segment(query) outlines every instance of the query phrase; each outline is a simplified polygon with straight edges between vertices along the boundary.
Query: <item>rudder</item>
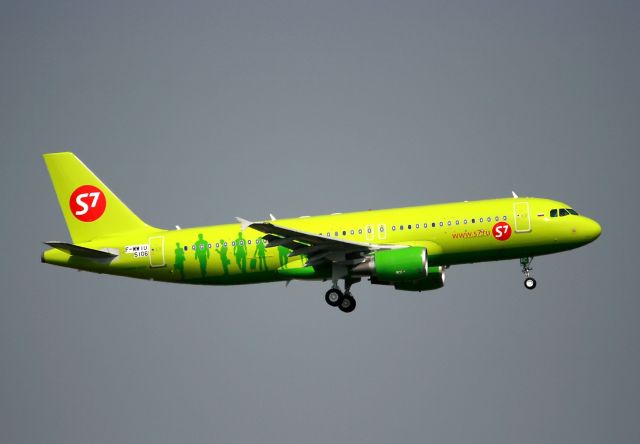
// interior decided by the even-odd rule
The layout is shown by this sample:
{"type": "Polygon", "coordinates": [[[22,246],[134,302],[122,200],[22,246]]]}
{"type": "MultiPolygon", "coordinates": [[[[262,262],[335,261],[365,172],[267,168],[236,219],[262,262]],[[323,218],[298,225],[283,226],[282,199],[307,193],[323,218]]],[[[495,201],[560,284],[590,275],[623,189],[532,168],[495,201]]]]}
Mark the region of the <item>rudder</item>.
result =
{"type": "Polygon", "coordinates": [[[126,232],[153,229],[132,212],[104,183],[71,152],[43,154],[44,160],[48,170],[69,232],[74,243],[86,242],[96,238],[126,232]]]}

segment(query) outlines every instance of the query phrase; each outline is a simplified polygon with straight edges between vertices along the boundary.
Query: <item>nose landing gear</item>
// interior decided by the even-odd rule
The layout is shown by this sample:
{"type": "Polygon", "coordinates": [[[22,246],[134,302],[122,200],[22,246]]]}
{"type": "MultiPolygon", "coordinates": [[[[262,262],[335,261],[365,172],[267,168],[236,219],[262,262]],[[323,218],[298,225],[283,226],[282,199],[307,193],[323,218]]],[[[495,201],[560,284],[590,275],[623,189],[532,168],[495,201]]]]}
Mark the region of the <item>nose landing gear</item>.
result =
{"type": "Polygon", "coordinates": [[[522,270],[522,272],[525,276],[524,285],[527,290],[532,290],[536,287],[537,283],[534,278],[529,275],[532,270],[531,264],[534,257],[526,257],[520,259],[520,263],[522,270]]]}

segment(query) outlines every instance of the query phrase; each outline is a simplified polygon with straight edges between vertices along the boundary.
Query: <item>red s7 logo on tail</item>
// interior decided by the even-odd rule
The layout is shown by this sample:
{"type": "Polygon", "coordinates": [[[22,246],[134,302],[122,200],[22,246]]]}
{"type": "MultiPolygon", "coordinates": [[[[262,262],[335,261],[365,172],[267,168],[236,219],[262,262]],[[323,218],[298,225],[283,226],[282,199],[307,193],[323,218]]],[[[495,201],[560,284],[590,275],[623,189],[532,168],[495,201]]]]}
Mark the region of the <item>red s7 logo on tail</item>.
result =
{"type": "Polygon", "coordinates": [[[71,195],[69,204],[71,212],[78,220],[85,222],[91,222],[96,220],[102,216],[106,208],[106,199],[103,192],[97,187],[90,185],[84,185],[77,188],[71,195]]]}

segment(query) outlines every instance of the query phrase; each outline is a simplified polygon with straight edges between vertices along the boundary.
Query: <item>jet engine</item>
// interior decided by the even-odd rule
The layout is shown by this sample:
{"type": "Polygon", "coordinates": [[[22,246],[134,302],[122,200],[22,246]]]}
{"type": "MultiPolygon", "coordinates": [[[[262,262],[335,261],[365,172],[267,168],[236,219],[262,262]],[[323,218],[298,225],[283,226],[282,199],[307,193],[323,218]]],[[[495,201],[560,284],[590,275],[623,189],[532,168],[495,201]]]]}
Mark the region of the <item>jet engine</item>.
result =
{"type": "Polygon", "coordinates": [[[385,281],[391,283],[416,281],[427,277],[429,270],[426,248],[414,247],[407,248],[377,251],[365,259],[365,261],[355,266],[352,270],[352,274],[359,276],[372,276],[372,283],[377,283],[374,281],[385,281]]]}
{"type": "Polygon", "coordinates": [[[371,284],[392,285],[398,290],[413,291],[424,291],[436,289],[443,287],[445,282],[444,266],[428,267],[428,258],[426,249],[419,247],[409,247],[400,249],[377,251],[352,269],[352,274],[356,276],[371,276],[371,284]]]}

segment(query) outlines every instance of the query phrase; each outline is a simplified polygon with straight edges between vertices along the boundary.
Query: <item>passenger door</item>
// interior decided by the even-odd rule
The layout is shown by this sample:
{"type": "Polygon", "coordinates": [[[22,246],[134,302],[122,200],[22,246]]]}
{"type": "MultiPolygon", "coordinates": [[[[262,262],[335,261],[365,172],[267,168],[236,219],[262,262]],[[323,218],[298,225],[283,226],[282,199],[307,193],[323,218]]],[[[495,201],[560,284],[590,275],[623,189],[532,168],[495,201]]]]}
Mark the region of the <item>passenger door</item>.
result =
{"type": "Polygon", "coordinates": [[[149,250],[150,267],[161,267],[165,265],[164,248],[164,236],[149,237],[149,250]]]}
{"type": "Polygon", "coordinates": [[[515,231],[520,233],[525,232],[531,232],[531,224],[529,208],[529,202],[514,202],[514,211],[515,231]]]}

